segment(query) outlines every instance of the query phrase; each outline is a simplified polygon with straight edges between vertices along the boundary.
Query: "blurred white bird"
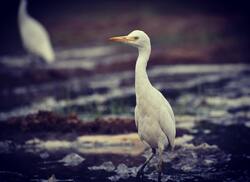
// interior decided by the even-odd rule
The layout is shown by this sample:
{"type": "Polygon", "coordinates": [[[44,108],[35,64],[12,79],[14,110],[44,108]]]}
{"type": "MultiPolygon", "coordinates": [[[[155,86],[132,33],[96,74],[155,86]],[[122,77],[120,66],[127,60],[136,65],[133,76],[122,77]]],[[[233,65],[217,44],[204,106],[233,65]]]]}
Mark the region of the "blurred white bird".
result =
{"type": "Polygon", "coordinates": [[[176,133],[174,113],[169,103],[159,91],[151,85],[146,72],[146,68],[149,58],[151,51],[151,46],[149,37],[142,31],[136,30],[125,36],[113,37],[109,40],[125,43],[133,46],[138,48],[139,54],[136,64],[135,73],[135,86],[136,98],[135,117],[135,121],[139,136],[142,141],[147,144],[152,148],[152,154],[150,158],[142,165],[137,174],[137,177],[143,178],[143,171],[146,166],[156,153],[156,149],[158,149],[159,154],[158,171],[159,169],[158,177],[158,181],[161,181],[162,159],[162,154],[165,148],[169,146],[173,149],[174,147],[174,142],[176,133]]]}
{"type": "Polygon", "coordinates": [[[18,17],[19,28],[22,42],[24,47],[28,53],[34,56],[41,58],[48,63],[50,63],[54,61],[55,57],[53,49],[51,45],[50,39],[48,34],[45,28],[36,20],[30,16],[27,12],[27,0],[21,0],[19,8],[18,17]]]}

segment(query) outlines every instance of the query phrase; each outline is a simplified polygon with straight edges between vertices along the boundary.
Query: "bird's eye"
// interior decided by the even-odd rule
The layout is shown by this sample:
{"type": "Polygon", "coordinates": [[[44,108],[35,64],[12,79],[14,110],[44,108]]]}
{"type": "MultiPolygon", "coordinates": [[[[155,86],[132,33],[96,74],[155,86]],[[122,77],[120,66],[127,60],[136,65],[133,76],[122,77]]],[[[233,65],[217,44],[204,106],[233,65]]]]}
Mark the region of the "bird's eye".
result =
{"type": "Polygon", "coordinates": [[[139,38],[140,37],[136,36],[135,35],[134,40],[138,40],[139,38]]]}

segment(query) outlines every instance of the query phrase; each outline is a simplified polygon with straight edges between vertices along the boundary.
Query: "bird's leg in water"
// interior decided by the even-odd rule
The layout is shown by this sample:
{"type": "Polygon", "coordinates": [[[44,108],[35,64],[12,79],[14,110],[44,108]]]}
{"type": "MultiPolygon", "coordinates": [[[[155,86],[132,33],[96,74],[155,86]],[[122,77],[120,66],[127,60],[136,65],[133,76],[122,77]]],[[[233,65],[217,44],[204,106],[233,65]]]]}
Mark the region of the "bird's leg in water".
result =
{"type": "Polygon", "coordinates": [[[26,60],[29,65],[33,66],[36,60],[36,56],[34,56],[34,55],[29,53],[27,57],[27,60],[26,60]]]}
{"type": "Polygon", "coordinates": [[[38,56],[37,59],[37,63],[41,66],[45,66],[46,65],[46,61],[41,57],[38,56]]]}
{"type": "Polygon", "coordinates": [[[42,68],[46,66],[46,63],[44,59],[38,56],[32,55],[30,57],[29,55],[30,62],[29,66],[32,66],[34,68],[42,68]]]}
{"type": "Polygon", "coordinates": [[[163,159],[162,158],[162,152],[163,152],[160,148],[159,152],[159,156],[158,169],[158,182],[161,182],[161,178],[162,168],[163,159]]]}
{"type": "Polygon", "coordinates": [[[143,173],[144,169],[150,161],[155,155],[156,153],[156,149],[152,148],[152,154],[140,168],[137,173],[137,177],[136,175],[137,179],[139,177],[143,178],[144,173],[143,175],[143,173]]]}

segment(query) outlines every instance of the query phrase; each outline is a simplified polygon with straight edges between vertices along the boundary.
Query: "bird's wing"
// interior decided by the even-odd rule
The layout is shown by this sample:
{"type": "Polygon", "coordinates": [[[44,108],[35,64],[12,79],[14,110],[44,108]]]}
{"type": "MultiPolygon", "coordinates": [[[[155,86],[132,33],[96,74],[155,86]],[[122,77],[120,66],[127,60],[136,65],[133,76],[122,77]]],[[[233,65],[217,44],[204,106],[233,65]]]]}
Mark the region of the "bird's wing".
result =
{"type": "Polygon", "coordinates": [[[162,130],[166,135],[170,144],[170,145],[173,150],[174,146],[174,142],[176,133],[175,123],[175,119],[173,111],[169,103],[160,92],[159,92],[161,96],[162,100],[160,108],[160,116],[159,123],[162,130]]]}

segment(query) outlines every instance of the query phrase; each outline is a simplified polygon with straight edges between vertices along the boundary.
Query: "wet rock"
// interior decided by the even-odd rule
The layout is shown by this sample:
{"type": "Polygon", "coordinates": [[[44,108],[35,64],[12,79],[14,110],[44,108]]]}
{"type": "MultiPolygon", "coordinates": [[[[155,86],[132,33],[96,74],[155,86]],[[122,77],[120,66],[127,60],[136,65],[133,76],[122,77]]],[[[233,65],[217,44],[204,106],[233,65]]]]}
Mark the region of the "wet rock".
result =
{"type": "Polygon", "coordinates": [[[131,177],[135,177],[137,173],[137,167],[128,167],[126,164],[122,163],[118,165],[115,171],[116,173],[117,174],[108,178],[108,179],[112,181],[119,181],[121,179],[126,179],[131,177]]]}
{"type": "Polygon", "coordinates": [[[46,159],[50,157],[48,156],[50,156],[48,152],[44,152],[40,154],[40,156],[42,159],[46,159]]]}
{"type": "Polygon", "coordinates": [[[63,166],[70,166],[74,167],[72,166],[77,166],[82,163],[85,159],[79,155],[75,153],[72,153],[67,155],[62,159],[58,161],[61,162],[65,165],[63,166]]]}
{"type": "Polygon", "coordinates": [[[119,164],[117,167],[116,171],[118,175],[122,178],[126,179],[127,178],[130,176],[131,176],[135,177],[137,173],[137,167],[128,167],[127,165],[123,164],[119,164]]]}

